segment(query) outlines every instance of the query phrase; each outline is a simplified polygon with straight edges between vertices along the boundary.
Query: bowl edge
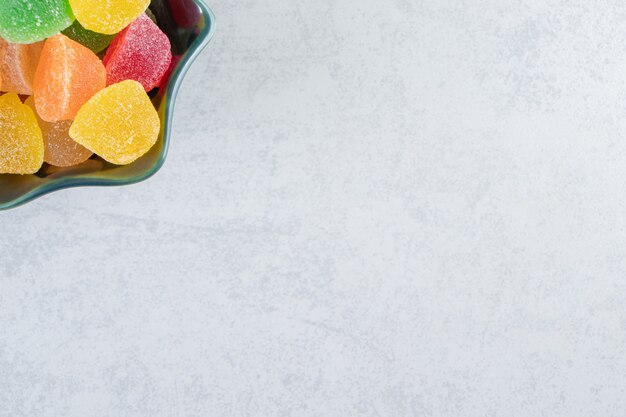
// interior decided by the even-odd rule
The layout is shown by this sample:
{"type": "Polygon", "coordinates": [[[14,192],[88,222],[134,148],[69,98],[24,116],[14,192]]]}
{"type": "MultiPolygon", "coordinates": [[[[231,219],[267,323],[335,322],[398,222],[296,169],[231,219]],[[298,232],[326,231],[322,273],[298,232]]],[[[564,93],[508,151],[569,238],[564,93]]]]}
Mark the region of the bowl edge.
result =
{"type": "Polygon", "coordinates": [[[178,92],[187,73],[197,58],[213,38],[215,31],[215,16],[209,6],[202,0],[193,0],[201,9],[205,22],[205,26],[189,49],[191,52],[173,75],[167,90],[167,95],[172,98],[167,107],[164,125],[163,140],[163,149],[156,163],[147,171],[131,179],[123,179],[81,178],[71,177],[61,178],[55,181],[41,185],[28,192],[5,203],[0,203],[0,211],[11,210],[51,193],[72,188],[85,187],[107,187],[133,185],[144,181],[155,175],[163,166],[169,150],[169,142],[172,130],[172,119],[178,92]]]}

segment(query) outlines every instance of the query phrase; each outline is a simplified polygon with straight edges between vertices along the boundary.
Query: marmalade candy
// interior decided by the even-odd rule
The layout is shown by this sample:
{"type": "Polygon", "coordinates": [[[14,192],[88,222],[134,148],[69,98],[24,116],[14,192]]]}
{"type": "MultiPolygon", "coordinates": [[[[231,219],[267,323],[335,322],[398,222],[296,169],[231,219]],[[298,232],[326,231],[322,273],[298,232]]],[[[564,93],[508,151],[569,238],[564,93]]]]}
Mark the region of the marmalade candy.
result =
{"type": "Polygon", "coordinates": [[[86,103],[82,106],[70,128],[70,137],[83,146],[112,164],[123,165],[131,163],[149,151],[156,142],[160,131],[160,120],[157,112],[141,84],[132,80],[128,80],[112,85],[97,93],[86,103]]]}
{"type": "Polygon", "coordinates": [[[83,104],[106,85],[106,71],[101,61],[91,50],[61,34],[58,34],[46,40],[35,75],[34,86],[34,98],[38,114],[44,120],[50,122],[65,120],[72,120],[83,104]]]}
{"type": "Polygon", "coordinates": [[[163,125],[155,106],[162,100],[172,74],[183,56],[173,56],[171,38],[177,42],[193,35],[191,29],[201,17],[200,12],[193,0],[152,2],[152,10],[159,5],[170,10],[171,15],[160,13],[156,17],[148,7],[151,0],[0,0],[0,174],[36,174],[43,175],[77,165],[84,166],[90,158],[101,164],[127,165],[148,153],[158,140],[163,125]],[[167,28],[167,36],[158,25],[167,28]]]}
{"type": "Polygon", "coordinates": [[[70,138],[69,131],[72,121],[61,121],[52,123],[42,120],[36,111],[34,100],[31,95],[24,103],[32,109],[34,113],[42,133],[44,144],[44,162],[57,167],[69,167],[78,165],[89,159],[94,154],[70,138]]]}
{"type": "Polygon", "coordinates": [[[10,93],[0,96],[0,174],[35,174],[43,165],[44,147],[42,133],[32,109],[22,103],[17,94],[10,93]]]}

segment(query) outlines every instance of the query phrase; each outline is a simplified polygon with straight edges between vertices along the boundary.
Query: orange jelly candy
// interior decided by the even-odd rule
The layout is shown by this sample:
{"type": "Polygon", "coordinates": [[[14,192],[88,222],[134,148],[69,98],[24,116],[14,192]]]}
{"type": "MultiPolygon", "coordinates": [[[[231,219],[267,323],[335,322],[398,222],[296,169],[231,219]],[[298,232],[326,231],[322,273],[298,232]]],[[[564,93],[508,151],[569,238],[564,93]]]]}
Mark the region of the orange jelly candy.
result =
{"type": "Polygon", "coordinates": [[[61,34],[46,39],[35,74],[33,91],[37,112],[42,119],[49,122],[54,122],[74,119],[79,109],[96,93],[106,87],[106,71],[100,59],[91,50],[61,34]]]}
{"type": "Polygon", "coordinates": [[[21,44],[10,43],[0,37],[0,76],[3,80],[2,84],[1,91],[12,92],[23,95],[31,95],[33,82],[36,70],[44,43],[40,42],[25,45],[21,44]]]}
{"type": "Polygon", "coordinates": [[[72,121],[61,121],[52,123],[42,120],[36,111],[34,100],[31,95],[24,103],[32,109],[36,117],[43,136],[44,146],[44,162],[57,167],[68,167],[78,165],[89,159],[94,154],[70,138],[69,131],[72,121]]]}

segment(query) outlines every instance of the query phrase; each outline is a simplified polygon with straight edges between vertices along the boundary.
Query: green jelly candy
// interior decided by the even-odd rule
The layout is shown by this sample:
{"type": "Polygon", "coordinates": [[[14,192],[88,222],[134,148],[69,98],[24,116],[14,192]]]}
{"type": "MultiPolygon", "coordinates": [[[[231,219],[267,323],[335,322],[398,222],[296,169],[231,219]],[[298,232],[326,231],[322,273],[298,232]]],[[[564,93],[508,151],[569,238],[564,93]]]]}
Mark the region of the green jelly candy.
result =
{"type": "Polygon", "coordinates": [[[62,32],[65,35],[71,39],[85,46],[97,54],[109,46],[115,35],[108,35],[95,32],[86,29],[76,20],[73,24],[62,32]]]}
{"type": "Polygon", "coordinates": [[[27,44],[43,40],[57,33],[71,25],[74,19],[68,0],[0,0],[0,36],[9,42],[27,44]]]}

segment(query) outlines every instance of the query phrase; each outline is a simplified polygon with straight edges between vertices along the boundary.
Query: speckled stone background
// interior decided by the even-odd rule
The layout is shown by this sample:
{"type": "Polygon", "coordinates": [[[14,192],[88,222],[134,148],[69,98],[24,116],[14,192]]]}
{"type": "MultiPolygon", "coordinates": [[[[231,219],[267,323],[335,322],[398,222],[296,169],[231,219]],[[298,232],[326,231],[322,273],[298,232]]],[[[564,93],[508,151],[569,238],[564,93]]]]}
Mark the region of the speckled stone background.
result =
{"type": "Polygon", "coordinates": [[[219,31],[186,80],[178,102],[172,149],[164,169],[148,182],[125,188],[62,191],[0,216],[0,417],[308,416],[448,416],[452,417],[623,416],[626,412],[626,8],[624,1],[553,0],[419,1],[397,0],[241,1],[213,0],[219,31]]]}

